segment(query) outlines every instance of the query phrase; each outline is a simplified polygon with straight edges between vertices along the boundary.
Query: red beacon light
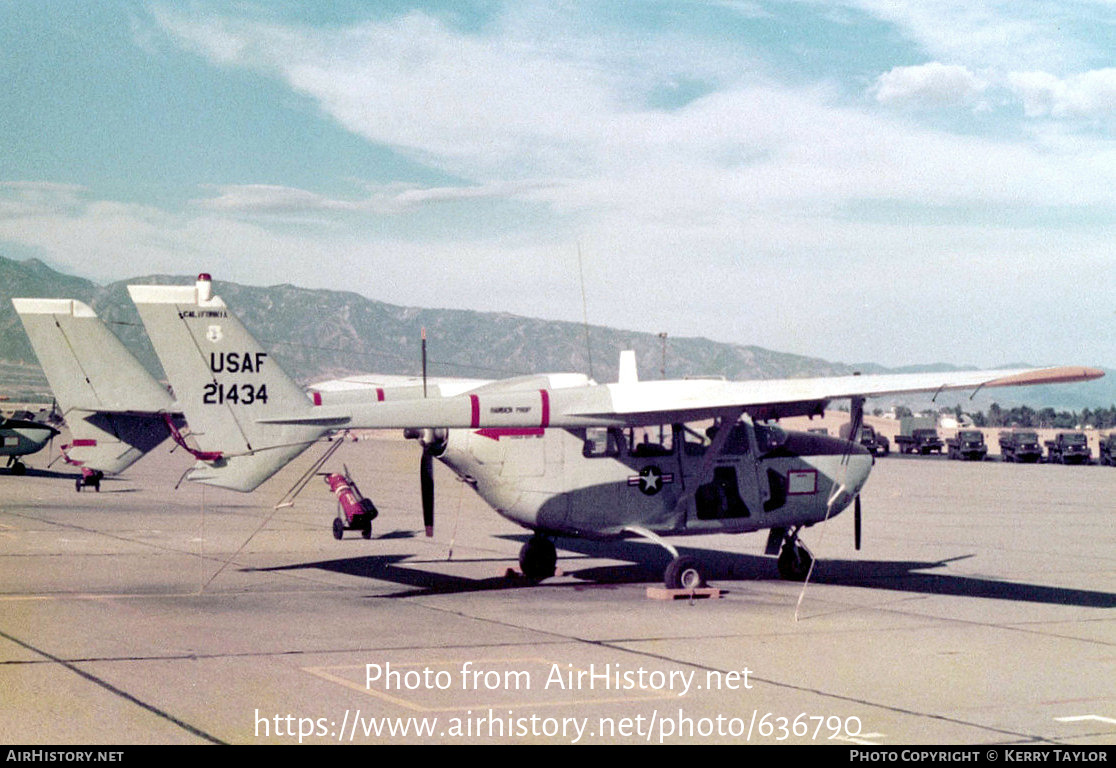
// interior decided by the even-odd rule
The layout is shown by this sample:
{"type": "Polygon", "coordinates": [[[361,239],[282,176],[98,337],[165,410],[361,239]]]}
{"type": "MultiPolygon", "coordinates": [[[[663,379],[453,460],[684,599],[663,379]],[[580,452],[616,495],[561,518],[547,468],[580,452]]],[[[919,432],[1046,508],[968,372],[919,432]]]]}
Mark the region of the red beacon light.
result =
{"type": "Polygon", "coordinates": [[[199,302],[204,303],[210,301],[212,297],[212,280],[209,273],[200,273],[197,278],[196,282],[196,286],[199,302]]]}

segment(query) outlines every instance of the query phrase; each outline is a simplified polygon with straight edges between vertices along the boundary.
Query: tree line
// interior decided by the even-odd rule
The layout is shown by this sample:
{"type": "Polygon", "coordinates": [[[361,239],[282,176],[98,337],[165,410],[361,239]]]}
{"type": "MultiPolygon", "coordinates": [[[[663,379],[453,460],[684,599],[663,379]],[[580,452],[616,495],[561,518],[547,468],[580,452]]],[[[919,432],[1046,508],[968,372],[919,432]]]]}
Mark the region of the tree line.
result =
{"type": "MultiPolygon", "coordinates": [[[[959,418],[966,413],[977,427],[1017,427],[1067,429],[1094,428],[1100,430],[1116,428],[1116,404],[1107,408],[1091,409],[1086,408],[1081,411],[1057,411],[1050,407],[1036,409],[1026,406],[1019,406],[1004,408],[994,402],[986,413],[982,411],[966,412],[959,406],[943,411],[953,414],[959,418]]],[[[911,409],[905,406],[895,407],[895,417],[901,418],[913,415],[911,409]]],[[[877,416],[883,415],[883,409],[876,409],[872,412],[877,416]]]]}
{"type": "Polygon", "coordinates": [[[1107,429],[1116,428],[1116,404],[1107,408],[1091,409],[1086,408],[1081,411],[1057,411],[1050,407],[1035,410],[1027,406],[1018,406],[1006,409],[993,402],[987,414],[981,411],[969,414],[976,426],[998,427],[1017,426],[1022,427],[1067,429],[1086,428],[1107,429]]]}

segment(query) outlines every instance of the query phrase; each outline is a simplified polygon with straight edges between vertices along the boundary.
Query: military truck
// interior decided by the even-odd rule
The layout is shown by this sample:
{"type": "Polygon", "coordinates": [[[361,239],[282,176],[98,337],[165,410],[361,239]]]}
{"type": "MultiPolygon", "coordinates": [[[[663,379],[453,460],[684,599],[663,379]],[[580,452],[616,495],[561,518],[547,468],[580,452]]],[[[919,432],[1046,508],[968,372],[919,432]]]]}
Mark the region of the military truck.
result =
{"type": "Polygon", "coordinates": [[[936,431],[936,420],[932,417],[913,417],[903,417],[900,421],[900,433],[895,437],[895,442],[901,453],[907,454],[914,453],[922,455],[933,453],[941,454],[944,446],[936,431]]]}
{"type": "MultiPolygon", "coordinates": [[[[863,446],[871,453],[875,456],[887,456],[890,452],[890,444],[886,436],[880,435],[870,425],[862,424],[859,433],[859,442],[863,446]]],[[[841,438],[848,440],[850,423],[846,423],[840,426],[839,434],[841,438]]]]}
{"type": "Polygon", "coordinates": [[[1046,441],[1047,455],[1047,462],[1065,464],[1090,464],[1091,454],[1085,434],[1078,432],[1059,432],[1054,440],[1046,441]]]}
{"type": "Polygon", "coordinates": [[[1037,432],[1022,430],[1008,430],[999,433],[998,439],[1001,455],[1004,462],[1038,463],[1042,457],[1042,449],[1039,443],[1037,432]]]}
{"type": "Polygon", "coordinates": [[[948,459],[983,461],[987,454],[988,449],[985,443],[983,432],[979,430],[960,430],[956,436],[947,439],[948,459]]]}
{"type": "Polygon", "coordinates": [[[1111,466],[1116,466],[1116,432],[1113,432],[1101,438],[1099,450],[1099,460],[1102,465],[1111,466]]]}

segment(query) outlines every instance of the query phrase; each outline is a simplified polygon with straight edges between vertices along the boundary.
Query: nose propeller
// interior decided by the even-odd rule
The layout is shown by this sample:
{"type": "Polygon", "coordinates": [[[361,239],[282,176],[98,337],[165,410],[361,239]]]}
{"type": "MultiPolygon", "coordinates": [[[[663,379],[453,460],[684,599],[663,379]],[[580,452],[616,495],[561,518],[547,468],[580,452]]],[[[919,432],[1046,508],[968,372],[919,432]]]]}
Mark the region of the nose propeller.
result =
{"type": "MultiPolygon", "coordinates": [[[[849,439],[855,444],[859,444],[860,438],[859,432],[863,421],[863,410],[865,399],[861,397],[852,397],[850,405],[850,418],[849,439]]],[[[854,500],[854,541],[855,549],[859,551],[861,547],[862,517],[861,512],[861,500],[858,492],[854,500]]]]}
{"type": "Polygon", "coordinates": [[[859,551],[861,547],[861,501],[860,496],[858,493],[854,500],[854,537],[855,549],[859,551]]]}

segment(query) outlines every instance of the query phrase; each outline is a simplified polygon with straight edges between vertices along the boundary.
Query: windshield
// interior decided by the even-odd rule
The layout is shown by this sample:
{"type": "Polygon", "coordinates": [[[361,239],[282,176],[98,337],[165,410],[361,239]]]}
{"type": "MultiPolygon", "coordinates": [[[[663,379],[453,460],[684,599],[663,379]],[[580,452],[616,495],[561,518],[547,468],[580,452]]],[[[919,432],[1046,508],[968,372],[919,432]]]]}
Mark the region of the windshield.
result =
{"type": "Polygon", "coordinates": [[[755,424],[757,445],[762,453],[767,453],[782,445],[786,442],[787,436],[786,432],[779,427],[773,425],[755,424]]]}

